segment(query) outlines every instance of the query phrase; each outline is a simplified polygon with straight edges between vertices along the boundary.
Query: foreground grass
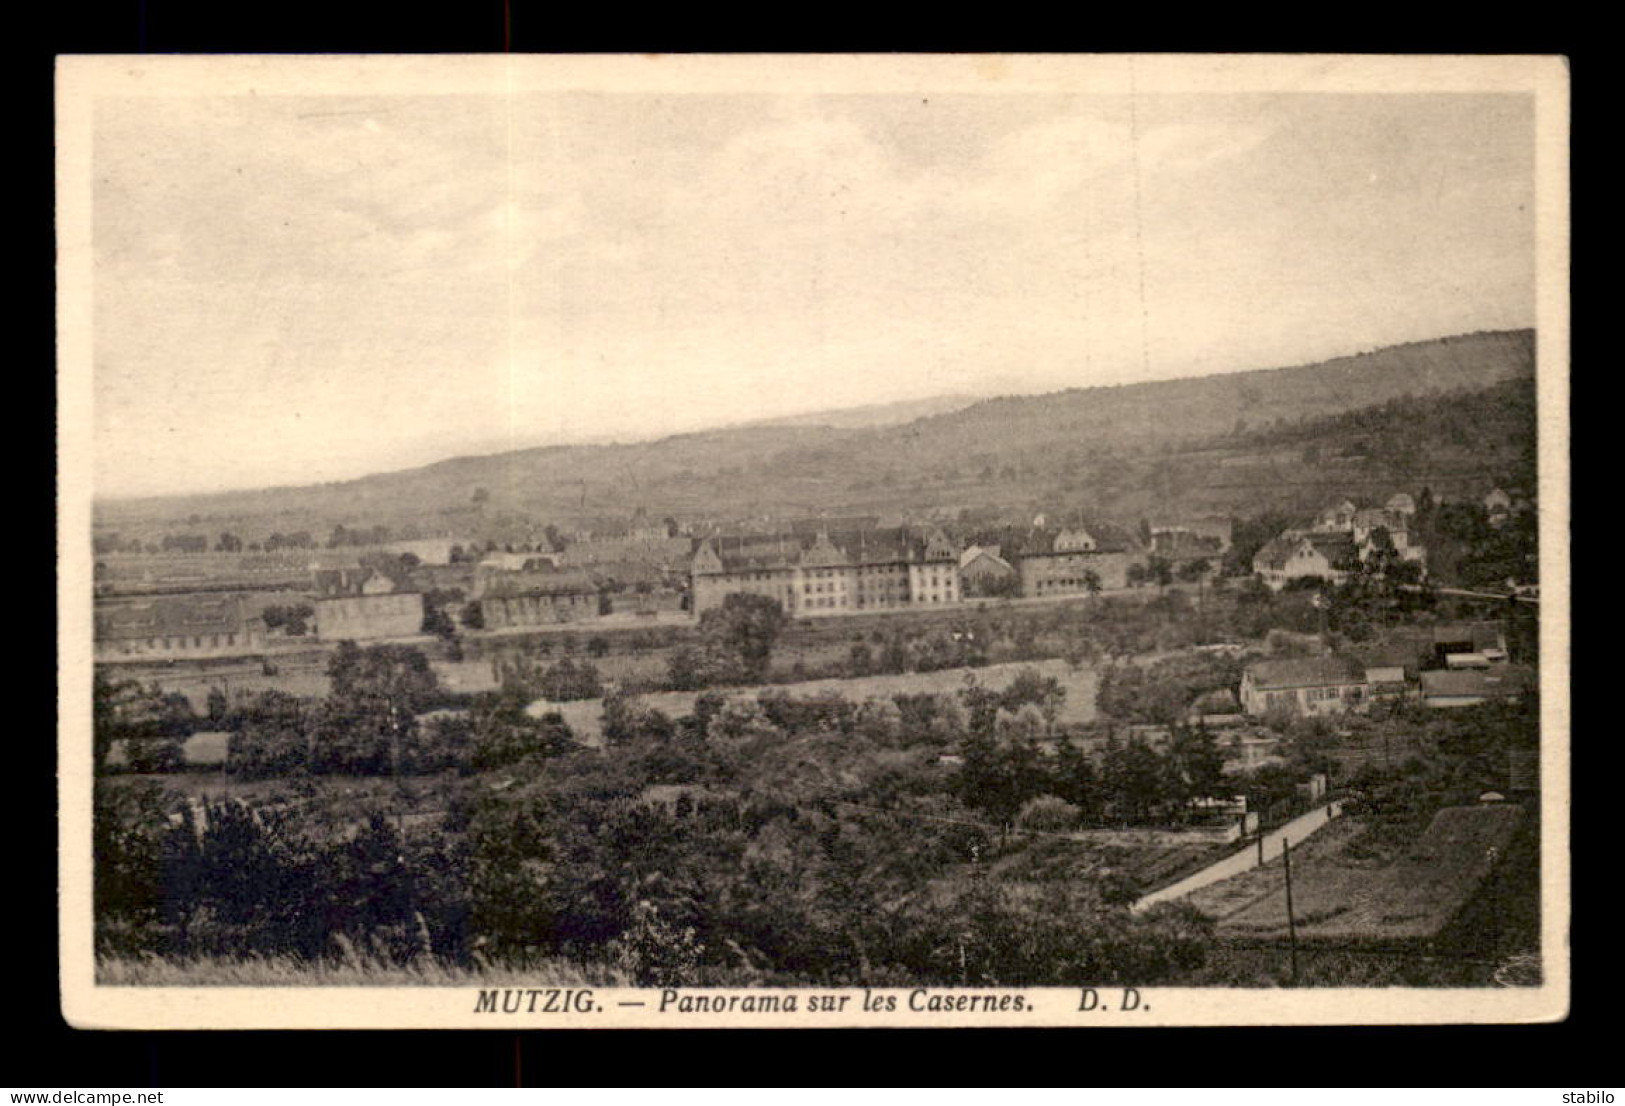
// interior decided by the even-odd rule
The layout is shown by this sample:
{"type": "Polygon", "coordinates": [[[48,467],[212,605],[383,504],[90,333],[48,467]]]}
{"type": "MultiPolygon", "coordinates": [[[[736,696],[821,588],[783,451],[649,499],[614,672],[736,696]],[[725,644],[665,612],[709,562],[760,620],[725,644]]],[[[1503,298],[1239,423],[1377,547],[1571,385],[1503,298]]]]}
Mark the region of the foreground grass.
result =
{"type": "Polygon", "coordinates": [[[513,984],[559,986],[629,986],[624,974],[608,966],[587,968],[561,959],[540,960],[526,966],[499,965],[465,966],[425,957],[407,964],[396,964],[365,956],[313,961],[289,956],[201,957],[163,957],[151,954],[139,957],[99,956],[96,973],[97,983],[104,986],[225,987],[305,987],[316,986],[393,987],[412,986],[441,987],[513,984]]]}

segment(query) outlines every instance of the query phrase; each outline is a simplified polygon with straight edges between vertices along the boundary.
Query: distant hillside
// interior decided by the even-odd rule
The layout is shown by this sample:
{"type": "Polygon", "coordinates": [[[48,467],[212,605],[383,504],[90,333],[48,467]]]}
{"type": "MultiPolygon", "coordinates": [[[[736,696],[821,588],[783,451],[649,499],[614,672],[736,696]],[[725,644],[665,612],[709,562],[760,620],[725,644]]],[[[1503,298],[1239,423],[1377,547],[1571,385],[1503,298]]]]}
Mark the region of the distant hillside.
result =
{"type": "Polygon", "coordinates": [[[1405,465],[1343,452],[1305,458],[1306,445],[1294,437],[1310,420],[1376,408],[1405,396],[1449,404],[1457,396],[1534,376],[1534,333],[1518,331],[1474,334],[1400,346],[1307,366],[988,400],[895,426],[750,425],[629,444],[561,446],[447,460],[427,467],[327,485],[98,505],[98,526],[132,532],[182,525],[209,531],[231,527],[244,534],[304,528],[323,534],[335,524],[407,526],[475,535],[498,534],[646,510],[685,519],[804,515],[826,510],[897,517],[1010,515],[1062,503],[1126,517],[1180,510],[1223,511],[1286,505],[1321,494],[1321,483],[1353,494],[1365,485],[1428,478],[1435,455],[1451,457],[1442,481],[1473,481],[1507,459],[1472,466],[1477,442],[1464,451],[1447,442],[1418,441],[1405,465]]]}
{"type": "Polygon", "coordinates": [[[736,425],[743,427],[805,426],[821,426],[848,429],[892,426],[964,409],[983,400],[985,396],[960,395],[956,396],[941,396],[817,412],[769,419],[751,420],[736,425]]]}

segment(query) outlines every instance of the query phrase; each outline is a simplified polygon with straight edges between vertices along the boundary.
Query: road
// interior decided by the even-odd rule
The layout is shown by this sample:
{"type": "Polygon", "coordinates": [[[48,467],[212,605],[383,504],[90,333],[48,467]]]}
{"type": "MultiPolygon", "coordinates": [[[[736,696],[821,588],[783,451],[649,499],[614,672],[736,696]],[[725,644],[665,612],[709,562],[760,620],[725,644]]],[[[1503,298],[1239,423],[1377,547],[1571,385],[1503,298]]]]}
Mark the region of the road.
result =
{"type": "MultiPolygon", "coordinates": [[[[1539,606],[1539,597],[1500,593],[1475,591],[1461,588],[1437,587],[1432,590],[1438,595],[1479,599],[1505,602],[1509,598],[1522,603],[1539,606]]],[[[1402,585],[1404,591],[1420,592],[1428,590],[1419,585],[1402,585]]]]}
{"type": "MultiPolygon", "coordinates": [[[[1256,840],[1240,851],[1208,867],[1139,899],[1131,908],[1134,912],[1140,912],[1157,903],[1180,898],[1198,889],[1235,876],[1259,866],[1260,849],[1256,840]]],[[[1338,800],[1313,809],[1263,836],[1262,853],[1267,863],[1279,861],[1283,840],[1299,843],[1341,814],[1342,802],[1338,800]]]]}

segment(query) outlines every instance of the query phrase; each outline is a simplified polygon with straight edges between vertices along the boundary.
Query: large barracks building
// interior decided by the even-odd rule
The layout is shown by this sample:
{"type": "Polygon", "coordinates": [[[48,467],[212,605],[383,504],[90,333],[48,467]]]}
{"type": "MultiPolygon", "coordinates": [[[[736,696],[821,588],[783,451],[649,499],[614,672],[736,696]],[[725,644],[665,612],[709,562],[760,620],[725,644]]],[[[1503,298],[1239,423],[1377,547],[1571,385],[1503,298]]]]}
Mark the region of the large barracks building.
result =
{"type": "Polygon", "coordinates": [[[759,594],[779,601],[787,615],[805,617],[870,610],[879,611],[960,602],[959,549],[937,528],[888,527],[835,531],[822,527],[810,535],[799,528],[788,534],[718,537],[703,541],[693,561],[693,608],[696,615],[720,605],[730,593],[759,594]]]}

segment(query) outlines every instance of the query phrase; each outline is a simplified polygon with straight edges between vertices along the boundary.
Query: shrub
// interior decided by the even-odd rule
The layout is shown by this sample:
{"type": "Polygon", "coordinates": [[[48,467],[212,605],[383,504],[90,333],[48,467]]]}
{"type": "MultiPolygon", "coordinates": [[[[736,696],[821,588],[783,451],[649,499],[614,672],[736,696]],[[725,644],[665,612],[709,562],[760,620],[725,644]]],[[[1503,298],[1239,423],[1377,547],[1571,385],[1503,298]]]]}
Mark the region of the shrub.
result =
{"type": "Polygon", "coordinates": [[[1040,795],[1026,802],[1021,808],[1015,822],[1020,828],[1042,832],[1060,833],[1074,830],[1082,819],[1079,808],[1053,795],[1040,795]]]}

